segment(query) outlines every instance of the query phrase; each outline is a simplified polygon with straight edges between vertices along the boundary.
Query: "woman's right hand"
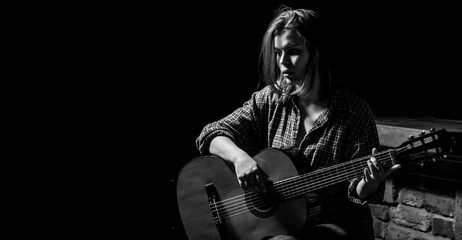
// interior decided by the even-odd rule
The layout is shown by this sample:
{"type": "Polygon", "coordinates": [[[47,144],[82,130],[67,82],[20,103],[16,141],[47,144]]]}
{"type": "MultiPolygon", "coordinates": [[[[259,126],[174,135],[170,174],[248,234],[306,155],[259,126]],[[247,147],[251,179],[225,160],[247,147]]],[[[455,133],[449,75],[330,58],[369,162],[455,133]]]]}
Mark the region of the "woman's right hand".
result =
{"type": "Polygon", "coordinates": [[[246,154],[234,162],[235,170],[237,178],[239,184],[245,191],[249,191],[257,193],[266,192],[265,180],[262,172],[258,166],[257,162],[252,158],[246,154]]]}
{"type": "Polygon", "coordinates": [[[225,160],[230,161],[234,165],[237,178],[239,184],[245,191],[258,192],[265,192],[266,188],[265,183],[268,179],[264,179],[264,173],[260,169],[256,161],[244,151],[237,146],[231,139],[225,136],[217,136],[211,141],[209,149],[210,153],[218,156],[225,160]]]}

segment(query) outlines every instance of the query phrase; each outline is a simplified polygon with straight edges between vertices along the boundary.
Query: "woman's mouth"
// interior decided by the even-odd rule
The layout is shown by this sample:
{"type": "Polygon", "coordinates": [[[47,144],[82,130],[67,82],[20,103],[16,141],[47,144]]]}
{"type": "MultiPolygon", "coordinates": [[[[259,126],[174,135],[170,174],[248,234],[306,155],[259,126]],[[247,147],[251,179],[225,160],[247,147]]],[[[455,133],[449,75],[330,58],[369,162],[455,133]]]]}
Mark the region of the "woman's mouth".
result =
{"type": "Polygon", "coordinates": [[[284,73],[283,71],[283,76],[286,78],[292,78],[294,74],[294,73],[289,71],[285,71],[284,73]]]}

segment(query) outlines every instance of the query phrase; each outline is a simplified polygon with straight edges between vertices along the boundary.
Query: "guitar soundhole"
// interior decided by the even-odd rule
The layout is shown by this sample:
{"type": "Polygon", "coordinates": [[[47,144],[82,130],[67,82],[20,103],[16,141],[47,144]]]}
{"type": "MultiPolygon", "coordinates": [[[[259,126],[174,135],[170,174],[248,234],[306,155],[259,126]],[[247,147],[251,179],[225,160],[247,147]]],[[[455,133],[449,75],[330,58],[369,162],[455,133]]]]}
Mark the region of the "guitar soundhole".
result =
{"type": "Polygon", "coordinates": [[[277,209],[278,203],[278,199],[276,195],[275,194],[261,193],[246,192],[245,197],[246,205],[250,212],[256,216],[264,218],[272,216],[276,211],[277,209]]]}

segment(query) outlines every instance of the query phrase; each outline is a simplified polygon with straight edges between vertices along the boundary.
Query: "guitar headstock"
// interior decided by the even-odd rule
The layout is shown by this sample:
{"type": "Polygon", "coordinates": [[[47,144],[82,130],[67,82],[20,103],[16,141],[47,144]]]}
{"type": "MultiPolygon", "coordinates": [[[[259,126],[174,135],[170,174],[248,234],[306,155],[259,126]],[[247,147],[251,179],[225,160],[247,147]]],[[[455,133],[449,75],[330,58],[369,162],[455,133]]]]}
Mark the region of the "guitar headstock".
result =
{"type": "Polygon", "coordinates": [[[422,165],[424,161],[436,161],[436,158],[445,155],[449,153],[451,149],[451,138],[448,133],[445,129],[436,130],[432,129],[429,131],[422,131],[422,133],[417,136],[410,136],[408,140],[404,142],[399,146],[395,148],[397,150],[396,155],[400,157],[397,159],[400,164],[419,161],[422,165]]]}

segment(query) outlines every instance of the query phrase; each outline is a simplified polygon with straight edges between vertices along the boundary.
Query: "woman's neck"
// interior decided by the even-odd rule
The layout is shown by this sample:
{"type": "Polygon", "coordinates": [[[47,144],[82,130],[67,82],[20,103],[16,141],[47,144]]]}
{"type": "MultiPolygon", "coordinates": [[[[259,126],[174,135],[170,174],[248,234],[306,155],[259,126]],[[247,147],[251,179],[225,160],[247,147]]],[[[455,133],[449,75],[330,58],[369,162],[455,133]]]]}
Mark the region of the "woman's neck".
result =
{"type": "Polygon", "coordinates": [[[325,110],[326,110],[329,105],[329,101],[330,100],[326,99],[322,101],[309,101],[302,99],[298,99],[298,106],[301,111],[303,116],[316,116],[323,112],[325,110]]]}
{"type": "Polygon", "coordinates": [[[324,109],[327,108],[330,102],[330,98],[329,96],[322,98],[318,91],[310,91],[307,95],[303,96],[299,96],[297,100],[299,107],[306,108],[312,108],[317,109],[315,108],[320,108],[324,109]]]}

